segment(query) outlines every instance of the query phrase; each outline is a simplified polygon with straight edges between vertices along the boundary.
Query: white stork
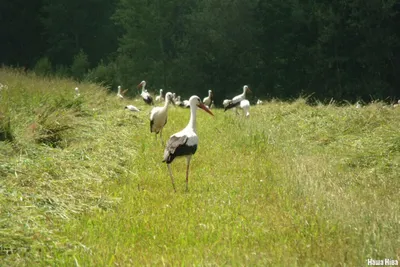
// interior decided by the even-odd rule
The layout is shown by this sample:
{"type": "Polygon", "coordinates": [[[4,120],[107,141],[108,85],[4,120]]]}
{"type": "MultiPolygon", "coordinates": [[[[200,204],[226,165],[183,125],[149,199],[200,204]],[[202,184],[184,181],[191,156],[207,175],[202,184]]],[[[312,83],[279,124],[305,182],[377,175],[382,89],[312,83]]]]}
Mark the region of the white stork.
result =
{"type": "Polygon", "coordinates": [[[75,89],[75,96],[76,98],[80,96],[79,88],[77,86],[75,89]]]}
{"type": "Polygon", "coordinates": [[[223,104],[224,108],[228,106],[231,100],[227,99],[226,98],[223,102],[223,104]]]}
{"type": "Polygon", "coordinates": [[[198,107],[213,115],[213,113],[202,103],[200,98],[194,95],[189,99],[190,107],[190,119],[188,125],[181,131],[172,135],[167,142],[167,144],[164,153],[164,157],[163,162],[166,162],[168,167],[169,172],[174,190],[176,192],[175,184],[170,165],[175,158],[178,157],[185,156],[187,161],[186,162],[186,189],[188,192],[188,187],[189,167],[191,158],[195,153],[197,149],[198,141],[198,137],[196,133],[196,112],[198,107]]]}
{"type": "Polygon", "coordinates": [[[124,95],[128,89],[125,90],[121,92],[121,86],[118,86],[118,89],[117,96],[119,99],[123,99],[124,97],[124,95]]]}
{"type": "Polygon", "coordinates": [[[393,108],[395,108],[399,106],[400,106],[400,100],[398,100],[397,104],[395,104],[394,103],[393,108]]]}
{"type": "Polygon", "coordinates": [[[259,99],[258,99],[256,104],[258,105],[262,105],[263,103],[263,101],[259,99]]]}
{"type": "Polygon", "coordinates": [[[163,93],[163,89],[161,89],[159,90],[159,94],[156,98],[156,102],[160,102],[164,101],[163,93]]]}
{"type": "Polygon", "coordinates": [[[245,99],[240,102],[240,107],[243,111],[245,116],[248,117],[249,117],[250,113],[249,112],[250,106],[250,102],[247,100],[245,99]]]}
{"type": "Polygon", "coordinates": [[[251,92],[251,91],[247,85],[244,85],[243,88],[243,93],[234,97],[229,103],[226,107],[225,105],[224,111],[225,111],[234,107],[238,107],[236,106],[240,105],[240,102],[245,99],[246,95],[246,92],[251,92]]]}
{"type": "Polygon", "coordinates": [[[140,110],[136,107],[132,105],[128,105],[124,107],[126,108],[124,109],[127,109],[133,112],[139,112],[140,110]]]}
{"type": "Polygon", "coordinates": [[[188,100],[183,100],[182,104],[184,104],[180,106],[187,108],[190,108],[190,101],[188,100]]]}
{"type": "Polygon", "coordinates": [[[162,143],[162,131],[167,122],[168,113],[168,109],[169,103],[174,103],[173,100],[172,93],[168,92],[165,96],[165,102],[164,106],[160,107],[155,107],[151,110],[150,119],[150,132],[155,133],[156,140],[157,138],[157,134],[160,133],[160,138],[162,143]]]}
{"type": "Polygon", "coordinates": [[[149,94],[145,88],[146,84],[146,81],[143,80],[137,87],[141,87],[142,90],[141,95],[142,99],[143,97],[144,102],[150,105],[153,105],[153,99],[150,94],[149,94]]]}
{"type": "Polygon", "coordinates": [[[203,99],[203,102],[206,106],[211,107],[211,105],[213,101],[213,95],[212,90],[209,90],[208,92],[208,96],[203,99]]]}

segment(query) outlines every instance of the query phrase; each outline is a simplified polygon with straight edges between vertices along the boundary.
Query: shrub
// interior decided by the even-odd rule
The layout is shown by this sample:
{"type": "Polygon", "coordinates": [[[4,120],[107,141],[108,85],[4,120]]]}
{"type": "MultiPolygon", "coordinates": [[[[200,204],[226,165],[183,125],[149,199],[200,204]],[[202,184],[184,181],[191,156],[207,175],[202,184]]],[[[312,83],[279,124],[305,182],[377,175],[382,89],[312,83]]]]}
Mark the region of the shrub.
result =
{"type": "Polygon", "coordinates": [[[52,71],[52,65],[48,57],[41,57],[37,62],[34,67],[34,72],[38,75],[45,76],[47,76],[51,75],[52,71]]]}
{"type": "Polygon", "coordinates": [[[110,63],[107,65],[102,61],[101,61],[98,66],[90,70],[87,74],[85,78],[87,81],[92,82],[99,83],[105,86],[113,88],[114,87],[118,86],[117,71],[116,65],[114,63],[110,63]]]}
{"type": "Polygon", "coordinates": [[[80,51],[78,54],[74,56],[74,59],[72,64],[70,68],[71,74],[73,77],[79,81],[81,81],[84,77],[88,69],[90,64],[89,63],[88,56],[83,52],[85,51],[81,50],[80,51]]]}

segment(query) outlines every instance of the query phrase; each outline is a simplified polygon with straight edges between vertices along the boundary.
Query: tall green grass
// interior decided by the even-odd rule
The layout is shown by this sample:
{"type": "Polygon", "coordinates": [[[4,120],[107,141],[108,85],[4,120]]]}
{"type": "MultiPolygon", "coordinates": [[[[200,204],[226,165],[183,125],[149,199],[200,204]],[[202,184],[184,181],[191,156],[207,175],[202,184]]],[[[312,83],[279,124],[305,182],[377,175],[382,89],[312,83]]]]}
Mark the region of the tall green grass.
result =
{"type": "MultiPolygon", "coordinates": [[[[34,265],[118,266],[159,265],[283,265],[287,266],[330,265],[364,266],[368,259],[400,259],[399,197],[400,145],[399,124],[400,110],[383,108],[379,102],[357,110],[352,106],[319,105],[311,108],[302,98],[290,103],[271,101],[261,106],[252,106],[249,120],[233,112],[214,109],[214,118],[202,111],[198,112],[198,133],[200,140],[198,150],[191,163],[189,192],[185,192],[185,160],[177,159],[172,165],[178,192],[174,194],[166,166],[161,162],[164,149],[149,131],[148,115],[149,107],[134,99],[120,100],[100,87],[92,84],[79,84],[81,98],[74,98],[75,84],[69,80],[46,79],[3,69],[0,73],[0,82],[9,87],[1,92],[1,113],[8,118],[13,140],[0,141],[0,261],[9,266],[34,265]],[[127,104],[134,104],[142,109],[142,113],[132,113],[122,108],[127,104]]],[[[171,108],[164,132],[165,138],[186,126],[189,115],[188,109],[171,108]]]]}

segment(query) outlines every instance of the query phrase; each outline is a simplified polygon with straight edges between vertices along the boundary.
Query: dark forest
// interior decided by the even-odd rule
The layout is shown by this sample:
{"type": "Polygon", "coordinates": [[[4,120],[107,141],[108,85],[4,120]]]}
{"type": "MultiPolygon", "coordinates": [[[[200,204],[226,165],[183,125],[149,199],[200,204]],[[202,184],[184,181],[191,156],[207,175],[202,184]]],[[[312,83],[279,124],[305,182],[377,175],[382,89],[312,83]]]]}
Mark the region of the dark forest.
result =
{"type": "Polygon", "coordinates": [[[148,87],[154,92],[161,87],[185,95],[213,89],[216,99],[231,97],[241,91],[242,84],[249,84],[253,93],[249,98],[269,98],[290,99],[301,95],[310,96],[321,101],[338,100],[354,101],[359,100],[370,101],[376,99],[392,102],[400,96],[400,76],[398,72],[400,65],[400,6],[395,0],[341,0],[335,1],[313,0],[204,0],[200,1],[154,0],[29,0],[3,0],[0,4],[0,64],[17,67],[43,75],[59,76],[101,83],[113,90],[120,84],[133,95],[137,93],[136,86],[142,79],[148,81],[148,87]]]}

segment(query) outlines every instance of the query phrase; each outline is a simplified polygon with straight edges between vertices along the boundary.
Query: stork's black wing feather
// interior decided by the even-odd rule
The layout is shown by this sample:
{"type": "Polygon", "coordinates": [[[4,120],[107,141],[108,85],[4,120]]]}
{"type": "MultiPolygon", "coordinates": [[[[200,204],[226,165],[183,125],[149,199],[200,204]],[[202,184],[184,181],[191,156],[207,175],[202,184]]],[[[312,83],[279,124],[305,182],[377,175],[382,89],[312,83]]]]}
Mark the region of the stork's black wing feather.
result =
{"type": "Polygon", "coordinates": [[[224,112],[229,109],[236,107],[240,105],[240,101],[239,101],[235,103],[232,101],[230,101],[228,105],[224,108],[224,112]]]}

